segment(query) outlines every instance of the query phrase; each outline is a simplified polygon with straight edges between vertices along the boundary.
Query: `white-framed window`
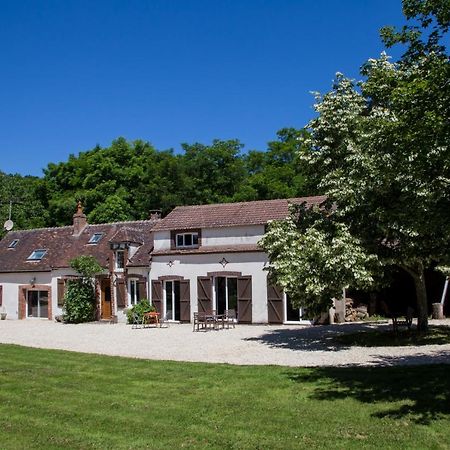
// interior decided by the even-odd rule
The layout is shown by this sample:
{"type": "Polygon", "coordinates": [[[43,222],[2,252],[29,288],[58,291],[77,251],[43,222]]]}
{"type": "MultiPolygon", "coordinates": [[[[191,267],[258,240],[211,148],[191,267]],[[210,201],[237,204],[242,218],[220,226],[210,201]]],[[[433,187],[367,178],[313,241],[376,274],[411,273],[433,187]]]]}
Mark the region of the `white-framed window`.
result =
{"type": "Polygon", "coordinates": [[[176,236],[176,247],[181,248],[197,247],[198,245],[198,233],[196,232],[191,232],[189,233],[177,233],[176,236]]]}
{"type": "Polygon", "coordinates": [[[129,279],[129,291],[128,289],[129,295],[129,303],[131,306],[136,305],[139,301],[138,279],[129,279]]]}
{"type": "Polygon", "coordinates": [[[16,247],[19,241],[19,239],[16,239],[12,240],[8,246],[8,248],[13,249],[16,247]]]}
{"type": "Polygon", "coordinates": [[[46,254],[47,250],[43,249],[36,249],[31,253],[27,259],[30,261],[37,261],[41,260],[44,256],[46,254]]]}
{"type": "Polygon", "coordinates": [[[124,270],[125,262],[125,254],[124,250],[116,250],[115,255],[115,267],[116,271],[122,271],[124,270]]]}
{"type": "Polygon", "coordinates": [[[94,233],[90,238],[88,242],[90,244],[96,244],[100,241],[103,236],[103,233],[94,233]]]}
{"type": "Polygon", "coordinates": [[[27,293],[27,317],[48,318],[48,308],[49,300],[48,291],[34,290],[28,290],[27,293]]]}

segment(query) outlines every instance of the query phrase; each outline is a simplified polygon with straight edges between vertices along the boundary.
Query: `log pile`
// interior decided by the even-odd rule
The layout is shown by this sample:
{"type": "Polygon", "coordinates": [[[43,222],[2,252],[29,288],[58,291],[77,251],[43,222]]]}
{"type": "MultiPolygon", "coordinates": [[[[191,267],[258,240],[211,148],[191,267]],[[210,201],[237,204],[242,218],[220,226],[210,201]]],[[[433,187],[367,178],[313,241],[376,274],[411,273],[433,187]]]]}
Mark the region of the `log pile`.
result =
{"type": "Polygon", "coordinates": [[[350,298],[345,298],[345,322],[351,322],[358,321],[366,319],[369,317],[368,310],[368,306],[364,304],[359,304],[358,306],[354,305],[354,301],[350,298]]]}

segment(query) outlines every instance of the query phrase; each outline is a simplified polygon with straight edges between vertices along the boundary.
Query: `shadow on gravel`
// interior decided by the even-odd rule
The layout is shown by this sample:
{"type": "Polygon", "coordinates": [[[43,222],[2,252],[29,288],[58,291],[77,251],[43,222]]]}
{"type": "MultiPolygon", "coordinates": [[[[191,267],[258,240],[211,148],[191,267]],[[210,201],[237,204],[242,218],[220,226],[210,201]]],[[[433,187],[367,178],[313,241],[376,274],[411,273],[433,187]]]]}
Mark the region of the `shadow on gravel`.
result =
{"type": "Polygon", "coordinates": [[[388,330],[391,326],[387,324],[380,325],[357,323],[359,324],[350,324],[304,327],[300,327],[295,329],[289,328],[277,328],[259,336],[244,339],[247,341],[259,342],[272,348],[280,348],[303,351],[339,351],[350,348],[350,346],[337,341],[336,337],[351,333],[379,330],[388,330]]]}
{"type": "MultiPolygon", "coordinates": [[[[373,413],[371,417],[398,419],[406,418],[418,423],[425,425],[437,419],[447,419],[450,414],[450,365],[442,364],[438,365],[418,366],[405,368],[399,367],[349,367],[343,368],[329,367],[306,369],[293,369],[287,372],[288,378],[297,383],[313,385],[312,399],[320,401],[329,401],[352,398],[362,403],[378,405],[377,411],[373,413]]],[[[442,351],[442,356],[450,357],[449,352],[442,351]]],[[[418,362],[419,356],[407,362],[418,362]]]]}

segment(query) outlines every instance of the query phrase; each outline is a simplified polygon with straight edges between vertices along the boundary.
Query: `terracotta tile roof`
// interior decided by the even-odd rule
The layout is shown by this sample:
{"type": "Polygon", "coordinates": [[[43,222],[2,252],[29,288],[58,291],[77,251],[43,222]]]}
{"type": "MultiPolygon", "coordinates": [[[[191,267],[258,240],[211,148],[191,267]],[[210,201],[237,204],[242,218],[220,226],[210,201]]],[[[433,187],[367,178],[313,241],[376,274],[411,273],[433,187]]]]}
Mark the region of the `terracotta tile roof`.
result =
{"type": "Polygon", "coordinates": [[[104,268],[108,268],[108,259],[111,255],[110,244],[111,239],[117,239],[123,237],[128,237],[127,242],[136,242],[138,239],[143,242],[129,263],[130,266],[148,266],[150,258],[150,253],[153,248],[153,237],[151,230],[157,221],[152,220],[148,221],[139,221],[92,225],[87,225],[78,237],[73,235],[73,226],[15,231],[10,231],[0,242],[0,272],[49,271],[55,268],[67,268],[71,259],[80,255],[93,255],[104,268]],[[38,249],[45,249],[46,253],[40,261],[28,261],[29,254],[38,249]],[[96,233],[103,233],[102,239],[96,244],[89,244],[89,239],[96,233]],[[14,239],[18,239],[17,245],[12,249],[7,248],[14,239]],[[129,230],[123,231],[123,227],[129,230]]]}
{"type": "Polygon", "coordinates": [[[305,202],[310,205],[323,203],[327,196],[316,196],[314,197],[306,197],[296,198],[233,203],[190,206],[183,206],[177,207],[154,227],[152,231],[182,229],[212,228],[229,226],[252,225],[264,224],[271,220],[282,219],[287,217],[289,203],[299,204],[305,202]]]}
{"type": "Polygon", "coordinates": [[[217,253],[224,253],[247,252],[263,252],[262,248],[255,244],[241,244],[243,245],[213,246],[203,246],[198,248],[184,249],[173,249],[154,251],[152,252],[152,256],[174,255],[187,254],[194,254],[217,253]]]}

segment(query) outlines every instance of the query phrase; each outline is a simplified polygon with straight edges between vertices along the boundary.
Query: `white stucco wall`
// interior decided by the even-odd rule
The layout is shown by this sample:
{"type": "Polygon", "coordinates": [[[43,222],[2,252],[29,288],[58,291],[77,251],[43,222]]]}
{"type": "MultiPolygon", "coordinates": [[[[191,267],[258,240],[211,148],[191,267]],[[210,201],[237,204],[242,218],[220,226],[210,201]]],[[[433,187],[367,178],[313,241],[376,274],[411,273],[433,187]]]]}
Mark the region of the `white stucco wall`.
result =
{"type": "MultiPolygon", "coordinates": [[[[155,256],[153,258],[151,269],[151,280],[156,280],[161,276],[181,276],[190,280],[191,316],[198,310],[197,297],[197,276],[206,276],[208,272],[240,272],[244,275],[250,275],[252,278],[252,321],[255,323],[267,323],[267,272],[263,270],[267,260],[266,254],[262,252],[249,252],[247,253],[231,253],[155,256]],[[220,262],[224,258],[229,262],[224,268],[220,262]],[[168,265],[169,261],[172,261],[172,267],[168,265]]],[[[213,303],[215,300],[215,293],[213,288],[213,303]]]]}
{"type": "MultiPolygon", "coordinates": [[[[201,243],[202,247],[209,246],[238,245],[242,244],[246,245],[251,244],[255,244],[261,239],[264,234],[264,225],[251,225],[247,226],[222,227],[212,228],[205,228],[201,230],[201,243]]],[[[170,236],[170,231],[156,231],[154,237],[154,251],[170,249],[171,245],[170,236]]]]}
{"type": "MultiPolygon", "coordinates": [[[[34,285],[39,285],[52,286],[51,276],[51,272],[25,272],[23,273],[0,273],[0,283],[3,287],[3,305],[6,310],[7,315],[7,319],[18,319],[19,299],[19,285],[30,285],[31,289],[30,281],[35,277],[34,285]]],[[[54,295],[52,287],[52,297],[54,295]]]]}

